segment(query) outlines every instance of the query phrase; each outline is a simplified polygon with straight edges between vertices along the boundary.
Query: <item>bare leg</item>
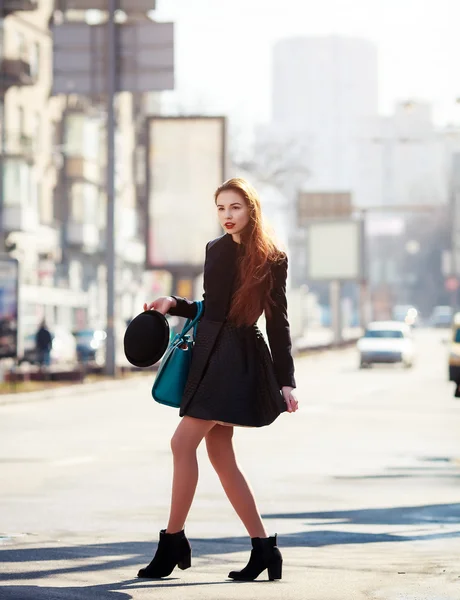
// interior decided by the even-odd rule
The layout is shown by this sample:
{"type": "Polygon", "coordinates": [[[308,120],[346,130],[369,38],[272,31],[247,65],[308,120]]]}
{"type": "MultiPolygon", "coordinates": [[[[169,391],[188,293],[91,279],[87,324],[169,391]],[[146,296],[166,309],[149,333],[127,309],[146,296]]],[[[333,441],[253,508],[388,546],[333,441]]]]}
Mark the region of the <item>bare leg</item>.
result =
{"type": "Polygon", "coordinates": [[[232,441],[233,433],[233,427],[216,425],[206,435],[207,452],[211,462],[218,475],[227,496],[233,507],[246,528],[250,537],[259,537],[264,538],[268,537],[265,529],[252,491],[244,475],[237,464],[232,441]]]}
{"type": "Polygon", "coordinates": [[[212,421],[208,421],[184,416],[172,437],[171,445],[174,467],[170,515],[166,532],[175,533],[183,529],[195,492],[198,480],[198,467],[196,451],[203,438],[216,424],[212,421]]]}

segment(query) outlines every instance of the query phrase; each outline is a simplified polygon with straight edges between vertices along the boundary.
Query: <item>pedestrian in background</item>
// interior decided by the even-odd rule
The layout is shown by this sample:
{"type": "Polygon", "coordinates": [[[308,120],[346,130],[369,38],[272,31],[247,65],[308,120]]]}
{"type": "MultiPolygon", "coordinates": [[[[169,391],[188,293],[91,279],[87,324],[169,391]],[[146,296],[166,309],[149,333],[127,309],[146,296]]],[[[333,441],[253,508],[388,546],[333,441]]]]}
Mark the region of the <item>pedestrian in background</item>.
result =
{"type": "MultiPolygon", "coordinates": [[[[171,440],[174,467],[170,513],[167,528],[161,531],[157,551],[150,564],[138,572],[139,577],[159,578],[168,576],[176,566],[184,570],[191,566],[191,547],[183,528],[193,500],[198,479],[197,449],[204,437],[209,458],[218,475],[229,500],[251,537],[252,550],[249,562],[243,570],[230,572],[229,577],[236,580],[252,581],[268,568],[269,580],[282,579],[282,558],[275,536],[268,536],[250,487],[236,460],[232,439],[235,426],[258,427],[269,425],[283,412],[295,412],[299,405],[292,392],[296,387],[286,300],[287,256],[278,247],[263,225],[260,200],[255,189],[245,179],[233,178],[221,185],[214,194],[217,214],[225,234],[207,244],[204,271],[204,314],[199,323],[192,362],[180,409],[181,420],[171,440]],[[264,311],[266,319],[266,326],[271,354],[256,323],[264,311]]],[[[154,309],[164,314],[193,318],[197,315],[197,303],[187,299],[172,296],[159,298],[144,306],[144,310],[154,309]]]]}
{"type": "Polygon", "coordinates": [[[35,341],[39,365],[41,370],[45,367],[50,367],[50,357],[52,346],[52,336],[50,332],[47,327],[45,319],[43,320],[40,325],[35,337],[35,341]]]}

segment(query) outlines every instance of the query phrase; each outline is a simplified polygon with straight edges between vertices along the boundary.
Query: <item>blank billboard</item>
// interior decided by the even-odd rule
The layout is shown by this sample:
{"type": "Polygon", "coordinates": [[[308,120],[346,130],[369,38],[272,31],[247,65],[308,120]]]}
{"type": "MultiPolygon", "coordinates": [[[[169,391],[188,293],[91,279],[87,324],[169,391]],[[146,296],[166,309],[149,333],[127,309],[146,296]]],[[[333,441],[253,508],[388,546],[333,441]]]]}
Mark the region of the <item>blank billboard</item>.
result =
{"type": "Polygon", "coordinates": [[[361,225],[359,221],[343,220],[337,221],[311,223],[308,227],[308,279],[313,280],[331,281],[336,280],[359,280],[361,275],[360,247],[361,241],[361,225]]]}
{"type": "Polygon", "coordinates": [[[147,174],[148,188],[147,268],[198,267],[203,263],[205,243],[222,233],[218,222],[213,194],[225,177],[225,152],[226,122],[225,117],[154,117],[148,120],[149,131],[148,168],[147,174]]]}

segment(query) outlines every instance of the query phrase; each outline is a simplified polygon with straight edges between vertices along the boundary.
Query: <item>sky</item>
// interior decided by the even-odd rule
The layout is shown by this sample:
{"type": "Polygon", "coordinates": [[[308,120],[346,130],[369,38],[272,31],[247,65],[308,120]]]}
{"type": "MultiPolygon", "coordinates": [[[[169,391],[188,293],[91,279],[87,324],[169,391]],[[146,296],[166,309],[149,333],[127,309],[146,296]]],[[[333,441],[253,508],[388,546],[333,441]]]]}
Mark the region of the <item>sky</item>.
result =
{"type": "Polygon", "coordinates": [[[183,112],[226,114],[242,127],[271,121],[271,51],[276,40],[294,36],[339,35],[364,38],[377,44],[379,59],[379,106],[381,114],[389,114],[395,102],[408,99],[432,102],[436,123],[443,124],[449,122],[460,124],[460,105],[455,102],[460,96],[460,0],[157,0],[157,9],[154,14],[157,21],[175,21],[176,91],[165,94],[170,107],[183,112]]]}

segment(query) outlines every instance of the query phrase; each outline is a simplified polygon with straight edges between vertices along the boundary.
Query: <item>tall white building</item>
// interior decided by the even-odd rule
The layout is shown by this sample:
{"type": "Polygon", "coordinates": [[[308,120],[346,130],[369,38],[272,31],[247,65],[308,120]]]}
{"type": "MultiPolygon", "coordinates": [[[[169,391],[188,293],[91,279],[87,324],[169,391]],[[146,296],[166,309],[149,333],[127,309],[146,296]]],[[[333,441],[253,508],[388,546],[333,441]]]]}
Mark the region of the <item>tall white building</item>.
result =
{"type": "Polygon", "coordinates": [[[308,189],[351,189],[355,183],[357,152],[356,153],[358,125],[362,119],[376,115],[378,110],[377,53],[376,47],[370,41],[335,36],[294,38],[283,40],[275,45],[273,57],[273,115],[271,128],[276,136],[280,130],[286,133],[298,132],[309,148],[307,159],[310,172],[307,184],[308,189]]]}

